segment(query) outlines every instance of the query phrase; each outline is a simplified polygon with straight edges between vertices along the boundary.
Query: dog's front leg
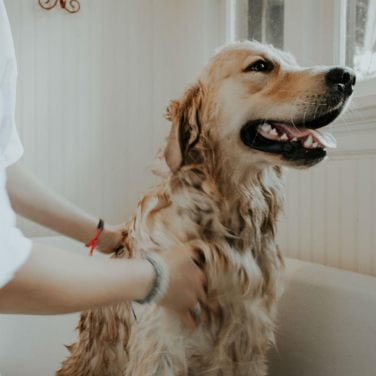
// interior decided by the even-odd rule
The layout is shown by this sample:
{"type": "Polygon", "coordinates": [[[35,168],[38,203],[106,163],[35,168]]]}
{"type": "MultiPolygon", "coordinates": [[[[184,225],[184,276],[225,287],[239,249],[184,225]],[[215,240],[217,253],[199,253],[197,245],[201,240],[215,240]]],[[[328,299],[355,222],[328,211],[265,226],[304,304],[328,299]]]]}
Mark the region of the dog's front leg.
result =
{"type": "Polygon", "coordinates": [[[84,312],[81,315],[79,326],[79,341],[71,346],[67,346],[70,352],[69,356],[63,363],[61,369],[55,374],[58,376],[122,376],[128,361],[127,345],[133,319],[129,304],[122,304],[117,306],[100,308],[84,312]]]}

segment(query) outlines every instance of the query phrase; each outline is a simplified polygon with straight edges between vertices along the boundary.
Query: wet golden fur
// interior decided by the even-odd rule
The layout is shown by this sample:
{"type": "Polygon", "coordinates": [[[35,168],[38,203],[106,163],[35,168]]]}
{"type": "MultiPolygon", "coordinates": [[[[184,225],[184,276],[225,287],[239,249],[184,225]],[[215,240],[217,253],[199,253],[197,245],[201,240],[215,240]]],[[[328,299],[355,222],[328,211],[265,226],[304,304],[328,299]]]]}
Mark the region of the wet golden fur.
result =
{"type": "Polygon", "coordinates": [[[206,321],[194,333],[185,329],[176,316],[155,305],[136,307],[137,321],[133,316],[129,304],[102,308],[82,313],[79,325],[79,341],[69,347],[71,354],[56,375],[63,376],[152,376],[211,375],[266,376],[266,352],[274,340],[276,304],[281,292],[280,280],[283,262],[275,240],[277,218],[283,202],[281,167],[285,163],[278,157],[251,150],[239,141],[239,129],[244,122],[253,118],[266,118],[270,115],[291,117],[304,115],[306,98],[322,91],[322,72],[309,72],[298,67],[291,56],[256,43],[247,42],[232,45],[221,50],[213,57],[196,83],[188,89],[182,98],[170,104],[166,117],[173,122],[165,153],[171,172],[162,176],[161,184],[140,200],[136,213],[124,229],[124,251],[119,257],[142,257],[144,252],[159,251],[188,242],[202,253],[202,264],[208,279],[208,298],[202,305],[206,321]],[[241,72],[249,61],[270,54],[279,66],[271,77],[247,76],[241,72]]]}

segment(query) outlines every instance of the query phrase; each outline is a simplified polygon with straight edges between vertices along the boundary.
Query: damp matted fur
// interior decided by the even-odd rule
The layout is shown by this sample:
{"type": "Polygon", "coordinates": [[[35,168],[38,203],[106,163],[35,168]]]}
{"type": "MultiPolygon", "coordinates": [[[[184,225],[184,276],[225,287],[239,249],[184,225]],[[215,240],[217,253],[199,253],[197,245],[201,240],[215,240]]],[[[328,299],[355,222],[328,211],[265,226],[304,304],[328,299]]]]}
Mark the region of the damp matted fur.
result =
{"type": "Polygon", "coordinates": [[[82,312],[79,327],[79,341],[68,347],[71,353],[56,374],[60,376],[181,376],[185,375],[230,376],[266,376],[266,352],[274,340],[276,305],[282,290],[280,278],[283,267],[283,261],[275,240],[277,220],[283,201],[282,165],[286,164],[280,157],[249,149],[239,139],[240,127],[250,119],[284,116],[290,119],[307,113],[309,104],[306,98],[323,92],[322,73],[300,69],[292,56],[258,43],[246,42],[232,45],[221,50],[212,58],[195,84],[191,86],[179,100],[170,103],[166,116],[172,123],[164,155],[170,171],[161,175],[161,183],[141,199],[135,214],[124,229],[124,252],[118,257],[141,257],[145,252],[169,249],[188,242],[202,253],[203,265],[208,281],[207,301],[201,304],[206,320],[193,332],[185,329],[177,316],[154,304],[138,307],[136,321],[129,303],[82,312]],[[265,54],[278,65],[278,71],[267,77],[241,75],[246,62],[265,54]]]}

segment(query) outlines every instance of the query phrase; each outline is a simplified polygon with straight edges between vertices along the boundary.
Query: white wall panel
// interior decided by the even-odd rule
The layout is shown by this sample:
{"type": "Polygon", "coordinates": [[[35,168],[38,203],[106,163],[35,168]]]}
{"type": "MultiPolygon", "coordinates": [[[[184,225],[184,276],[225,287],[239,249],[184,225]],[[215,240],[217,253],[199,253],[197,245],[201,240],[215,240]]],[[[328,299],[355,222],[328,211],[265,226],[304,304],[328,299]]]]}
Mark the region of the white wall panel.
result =
{"type": "Polygon", "coordinates": [[[330,153],[328,160],[307,171],[287,170],[287,194],[285,210],[280,222],[279,237],[281,247],[285,254],[297,258],[376,276],[376,128],[375,124],[376,108],[374,99],[369,104],[364,98],[354,102],[362,102],[362,104],[356,103],[358,110],[345,116],[337,121],[332,130],[338,141],[338,149],[330,153]]]}
{"type": "MultiPolygon", "coordinates": [[[[181,95],[188,83],[194,80],[210,53],[225,40],[224,0],[191,1],[158,0],[81,0],[81,11],[73,16],[58,8],[48,11],[42,10],[35,0],[5,0],[14,36],[19,67],[17,118],[18,128],[25,147],[24,163],[51,187],[89,211],[114,223],[126,220],[132,212],[140,196],[152,183],[153,179],[149,168],[168,130],[168,122],[163,119],[164,110],[169,100],[181,95]]],[[[28,236],[45,235],[47,231],[21,219],[20,225],[28,236]]]]}

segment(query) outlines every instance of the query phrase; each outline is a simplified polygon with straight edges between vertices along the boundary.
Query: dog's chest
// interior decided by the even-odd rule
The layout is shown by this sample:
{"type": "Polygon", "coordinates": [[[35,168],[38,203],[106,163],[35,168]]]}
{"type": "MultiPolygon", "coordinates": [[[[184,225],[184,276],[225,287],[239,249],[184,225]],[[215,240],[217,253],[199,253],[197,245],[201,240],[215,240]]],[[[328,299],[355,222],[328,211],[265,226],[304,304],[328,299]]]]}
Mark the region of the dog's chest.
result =
{"type": "Polygon", "coordinates": [[[274,296],[273,290],[281,262],[277,247],[274,240],[274,220],[271,213],[271,199],[267,200],[263,194],[259,192],[253,193],[254,201],[249,199],[238,202],[230,207],[220,207],[217,201],[205,195],[197,195],[189,200],[183,195],[176,195],[166,200],[164,196],[150,196],[142,201],[129,231],[130,248],[136,252],[159,249],[163,251],[172,247],[179,248],[179,244],[189,242],[196,248],[200,250],[205,260],[205,270],[209,283],[209,294],[214,300],[218,299],[220,304],[227,305],[237,304],[248,299],[260,298],[264,295],[274,296]]]}
{"type": "MultiPolygon", "coordinates": [[[[204,267],[208,281],[208,290],[207,301],[202,302],[202,311],[206,319],[194,334],[187,334],[177,350],[175,338],[181,338],[181,330],[174,331],[170,324],[163,331],[163,335],[160,339],[165,352],[180,359],[172,364],[189,364],[189,374],[196,375],[222,367],[229,374],[242,374],[231,368],[236,364],[253,358],[252,353],[261,351],[273,341],[274,316],[277,299],[281,265],[281,260],[274,239],[274,217],[270,217],[274,203],[270,198],[269,202],[259,191],[255,202],[243,202],[224,211],[217,202],[206,196],[188,196],[180,195],[164,199],[154,196],[144,199],[129,229],[130,249],[134,250],[136,255],[141,251],[149,251],[169,249],[174,246],[178,252],[180,243],[190,242],[202,251],[205,260],[204,267]]],[[[150,327],[151,321],[141,319],[137,327],[150,327]]]]}

